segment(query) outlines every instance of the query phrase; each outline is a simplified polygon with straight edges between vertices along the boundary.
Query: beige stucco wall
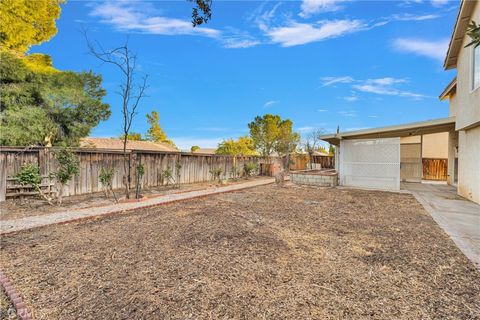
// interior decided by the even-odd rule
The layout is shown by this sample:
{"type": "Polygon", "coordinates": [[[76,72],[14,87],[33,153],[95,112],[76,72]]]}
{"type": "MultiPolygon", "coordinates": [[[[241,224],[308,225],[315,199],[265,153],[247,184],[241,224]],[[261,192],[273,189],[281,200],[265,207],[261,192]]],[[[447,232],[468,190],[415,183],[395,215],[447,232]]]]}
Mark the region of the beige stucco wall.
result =
{"type": "Polygon", "coordinates": [[[422,143],[422,158],[429,158],[448,159],[448,132],[443,132],[441,133],[423,135],[423,142],[422,140],[422,136],[418,136],[400,137],[400,144],[407,144],[422,143]]]}
{"type": "Polygon", "coordinates": [[[433,158],[448,159],[448,132],[443,132],[441,133],[431,134],[427,135],[423,135],[422,152],[422,158],[433,158]]]}
{"type": "Polygon", "coordinates": [[[421,143],[421,136],[409,136],[407,137],[400,137],[400,143],[402,144],[417,143],[421,143]]]}
{"type": "MultiPolygon", "coordinates": [[[[467,48],[463,48],[472,40],[467,36],[465,36],[457,61],[457,90],[454,98],[453,105],[454,110],[450,109],[450,116],[456,116],[456,130],[464,129],[480,121],[480,87],[472,91],[472,79],[473,45],[467,48]]],[[[474,9],[472,20],[476,21],[480,21],[480,4],[477,2],[474,9]]]]}
{"type": "Polygon", "coordinates": [[[458,181],[458,194],[464,197],[475,202],[480,203],[480,125],[472,129],[459,132],[459,139],[458,160],[459,164],[458,181]]]}

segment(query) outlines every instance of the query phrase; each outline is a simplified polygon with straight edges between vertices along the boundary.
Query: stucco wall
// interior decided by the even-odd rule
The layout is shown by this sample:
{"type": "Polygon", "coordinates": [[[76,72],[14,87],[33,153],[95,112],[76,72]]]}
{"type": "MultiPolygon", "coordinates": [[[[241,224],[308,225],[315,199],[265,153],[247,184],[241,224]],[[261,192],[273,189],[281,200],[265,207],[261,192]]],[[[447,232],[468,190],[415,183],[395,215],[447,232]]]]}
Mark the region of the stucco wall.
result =
{"type": "Polygon", "coordinates": [[[418,136],[400,137],[400,144],[407,144],[422,143],[422,158],[429,158],[448,159],[448,132],[442,132],[433,134],[423,135],[423,142],[422,140],[422,136],[418,136]]]}
{"type": "Polygon", "coordinates": [[[422,158],[431,158],[448,159],[448,132],[443,132],[441,133],[431,134],[423,136],[422,151],[422,158]]]}
{"type": "MultiPolygon", "coordinates": [[[[456,130],[460,130],[480,121],[480,87],[472,91],[472,73],[473,45],[467,48],[463,48],[472,40],[467,36],[465,36],[457,61],[457,90],[454,100],[455,110],[451,110],[451,116],[456,115],[456,130]]],[[[476,21],[480,21],[480,4],[477,2],[474,9],[472,20],[476,21]]]]}
{"type": "Polygon", "coordinates": [[[480,203],[480,125],[475,128],[459,132],[459,142],[458,159],[459,163],[458,182],[458,194],[464,197],[475,202],[480,203]]]}

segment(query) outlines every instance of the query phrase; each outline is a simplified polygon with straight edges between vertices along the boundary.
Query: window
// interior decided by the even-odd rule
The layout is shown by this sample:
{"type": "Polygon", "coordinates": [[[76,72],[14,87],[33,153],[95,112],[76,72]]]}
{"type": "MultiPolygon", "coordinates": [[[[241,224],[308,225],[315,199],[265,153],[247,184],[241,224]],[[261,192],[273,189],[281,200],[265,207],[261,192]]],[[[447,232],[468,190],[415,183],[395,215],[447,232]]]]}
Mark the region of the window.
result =
{"type": "Polygon", "coordinates": [[[472,89],[474,90],[480,87],[480,46],[476,46],[478,47],[473,48],[473,77],[472,81],[473,87],[472,89]]]}

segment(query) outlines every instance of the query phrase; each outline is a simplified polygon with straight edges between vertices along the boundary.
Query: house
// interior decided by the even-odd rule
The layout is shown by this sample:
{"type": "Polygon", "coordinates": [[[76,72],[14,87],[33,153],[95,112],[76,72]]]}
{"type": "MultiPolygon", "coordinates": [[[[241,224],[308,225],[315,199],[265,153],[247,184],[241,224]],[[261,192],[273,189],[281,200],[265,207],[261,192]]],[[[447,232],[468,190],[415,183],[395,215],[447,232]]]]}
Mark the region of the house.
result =
{"type": "Polygon", "coordinates": [[[192,153],[197,154],[214,155],[216,154],[216,148],[200,148],[193,151],[192,152],[192,153]]]}
{"type": "Polygon", "coordinates": [[[446,170],[446,179],[449,184],[457,186],[457,191],[459,195],[480,204],[480,47],[465,47],[471,40],[466,34],[467,25],[473,20],[480,23],[480,4],[476,1],[464,1],[460,1],[460,8],[444,64],[445,70],[457,68],[457,75],[441,94],[440,99],[449,99],[449,117],[399,125],[348,132],[341,132],[321,136],[321,139],[337,146],[335,153],[335,168],[339,173],[340,185],[391,190],[400,190],[400,181],[421,181],[424,177],[423,161],[431,156],[445,161],[445,144],[447,153],[446,170]]]}
{"type": "MultiPolygon", "coordinates": [[[[80,148],[100,149],[119,150],[123,150],[123,140],[116,138],[105,138],[87,137],[80,140],[80,148]]],[[[152,151],[175,152],[180,151],[173,146],[167,143],[156,142],[146,141],[139,141],[127,140],[127,150],[137,150],[152,151]]]]}
{"type": "Polygon", "coordinates": [[[449,131],[449,164],[454,164],[449,166],[448,182],[457,186],[458,194],[480,204],[480,46],[464,48],[471,40],[466,34],[467,25],[472,21],[480,22],[480,1],[461,1],[459,11],[444,63],[445,70],[456,69],[457,75],[440,95],[440,100],[449,100],[449,117],[455,117],[455,130],[449,131]]]}

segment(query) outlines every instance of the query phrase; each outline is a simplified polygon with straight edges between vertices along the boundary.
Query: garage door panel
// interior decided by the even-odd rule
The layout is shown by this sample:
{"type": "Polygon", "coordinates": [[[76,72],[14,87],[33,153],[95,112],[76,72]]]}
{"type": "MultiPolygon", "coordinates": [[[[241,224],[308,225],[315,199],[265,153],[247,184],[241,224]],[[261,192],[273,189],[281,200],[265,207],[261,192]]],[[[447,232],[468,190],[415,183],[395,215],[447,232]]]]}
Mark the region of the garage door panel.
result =
{"type": "Polygon", "coordinates": [[[340,180],[342,185],[348,186],[370,188],[392,190],[400,190],[400,138],[387,138],[385,139],[372,139],[342,140],[340,146],[340,180]]]}

